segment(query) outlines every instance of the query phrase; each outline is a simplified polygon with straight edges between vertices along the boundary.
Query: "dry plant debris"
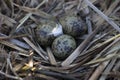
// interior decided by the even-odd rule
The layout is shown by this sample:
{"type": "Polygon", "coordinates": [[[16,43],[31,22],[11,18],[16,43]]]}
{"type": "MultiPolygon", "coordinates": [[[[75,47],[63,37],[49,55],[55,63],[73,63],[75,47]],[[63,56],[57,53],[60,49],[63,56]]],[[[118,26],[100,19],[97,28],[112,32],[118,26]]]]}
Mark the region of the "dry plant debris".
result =
{"type": "MultiPolygon", "coordinates": [[[[5,79],[14,80],[119,80],[120,78],[120,0],[0,0],[0,56],[0,80],[7,80],[5,79]],[[52,31],[58,30],[56,31],[62,30],[60,20],[62,17],[64,18],[69,15],[76,15],[78,19],[82,20],[86,25],[87,29],[85,33],[79,36],[75,37],[76,42],[78,47],[64,60],[60,60],[55,57],[51,48],[51,46],[44,46],[40,44],[36,35],[36,27],[41,24],[42,25],[44,21],[54,21],[58,26],[52,31]]],[[[57,34],[59,32],[53,32],[54,34],[52,36],[57,34]]],[[[64,35],[64,29],[63,32],[64,35]]]]}

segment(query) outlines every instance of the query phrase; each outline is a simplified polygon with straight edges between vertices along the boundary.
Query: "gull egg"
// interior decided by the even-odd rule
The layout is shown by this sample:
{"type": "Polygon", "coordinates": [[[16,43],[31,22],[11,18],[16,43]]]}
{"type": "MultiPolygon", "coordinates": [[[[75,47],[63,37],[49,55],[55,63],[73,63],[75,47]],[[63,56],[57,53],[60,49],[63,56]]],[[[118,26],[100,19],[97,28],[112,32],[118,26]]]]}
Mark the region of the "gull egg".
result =
{"type": "Polygon", "coordinates": [[[37,27],[36,32],[37,39],[41,45],[46,46],[47,46],[51,45],[52,41],[57,37],[62,34],[62,28],[60,28],[60,26],[56,23],[52,21],[48,21],[42,24],[37,27]],[[60,31],[61,31],[61,32],[60,33],[60,31]]]}
{"type": "Polygon", "coordinates": [[[59,59],[64,59],[68,57],[75,49],[76,47],[76,43],[75,39],[71,36],[67,35],[62,35],[60,36],[53,41],[52,46],[52,50],[55,57],[59,59]]]}
{"type": "Polygon", "coordinates": [[[75,36],[73,37],[79,36],[86,32],[86,28],[87,30],[85,23],[80,19],[76,16],[70,15],[63,17],[60,19],[61,24],[63,27],[63,32],[72,36],[75,36]]]}

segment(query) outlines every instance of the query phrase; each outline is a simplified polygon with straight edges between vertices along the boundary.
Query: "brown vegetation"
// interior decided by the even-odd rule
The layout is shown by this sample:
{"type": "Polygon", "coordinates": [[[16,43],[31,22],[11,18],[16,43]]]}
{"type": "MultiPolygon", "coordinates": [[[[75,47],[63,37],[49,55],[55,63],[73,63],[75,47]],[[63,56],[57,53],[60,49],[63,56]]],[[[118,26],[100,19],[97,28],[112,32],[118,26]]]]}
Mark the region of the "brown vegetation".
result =
{"type": "Polygon", "coordinates": [[[120,4],[120,0],[0,0],[0,56],[0,80],[119,80],[120,76],[120,40],[120,4]],[[41,46],[37,40],[36,34],[35,31],[36,27],[40,24],[42,24],[42,20],[44,20],[59,21],[59,17],[60,18],[68,15],[65,14],[70,14],[73,13],[80,17],[85,22],[87,26],[87,30],[86,33],[81,36],[76,38],[77,43],[78,41],[78,45],[77,47],[72,54],[62,61],[57,60],[52,53],[51,48],[52,47],[45,47],[41,46]]]}

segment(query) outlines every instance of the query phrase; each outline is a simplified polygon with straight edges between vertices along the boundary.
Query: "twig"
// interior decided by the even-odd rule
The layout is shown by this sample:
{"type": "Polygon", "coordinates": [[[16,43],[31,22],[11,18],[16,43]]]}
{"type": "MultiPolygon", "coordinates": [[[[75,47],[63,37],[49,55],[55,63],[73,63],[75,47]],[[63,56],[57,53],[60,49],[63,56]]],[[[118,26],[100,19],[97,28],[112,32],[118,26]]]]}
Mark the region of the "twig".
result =
{"type": "Polygon", "coordinates": [[[120,55],[114,54],[110,54],[108,55],[104,58],[100,58],[100,59],[93,60],[85,64],[86,65],[88,65],[98,63],[103,62],[109,60],[110,60],[117,57],[117,59],[120,55]]]}
{"type": "Polygon", "coordinates": [[[14,44],[7,41],[5,41],[1,40],[0,43],[10,47],[19,51],[25,53],[29,52],[15,45],[14,44]]]}
{"type": "Polygon", "coordinates": [[[116,8],[112,14],[113,15],[120,10],[120,6],[116,8]]]}
{"type": "Polygon", "coordinates": [[[88,28],[88,34],[92,33],[92,24],[90,20],[90,16],[88,16],[86,17],[86,21],[88,28]]]}
{"type": "MultiPolygon", "coordinates": [[[[102,64],[101,63],[99,67],[98,65],[98,67],[92,75],[89,80],[98,80],[98,78],[102,73],[102,72],[106,67],[110,61],[109,59],[108,61],[104,62],[102,64]]],[[[114,54],[118,53],[117,52],[117,51],[113,53],[114,54]]]]}
{"type": "Polygon", "coordinates": [[[44,60],[48,60],[47,59],[37,48],[28,38],[24,37],[22,38],[35,50],[44,60]]]}
{"type": "Polygon", "coordinates": [[[98,80],[98,78],[107,65],[108,65],[109,61],[107,61],[102,63],[97,67],[97,68],[90,78],[88,79],[91,80],[98,80]]]}
{"type": "Polygon", "coordinates": [[[117,59],[118,58],[114,58],[114,60],[113,58],[107,67],[104,71],[99,79],[100,80],[105,80],[107,77],[108,76],[103,74],[108,73],[110,73],[111,70],[115,64],[115,63],[117,59]]]}
{"type": "MultiPolygon", "coordinates": [[[[87,7],[89,6],[83,1],[85,0],[80,0],[83,2],[81,3],[79,5],[81,4],[82,6],[83,7],[79,6],[78,5],[78,10],[80,7],[80,10],[82,10],[86,8],[87,7]]],[[[90,2],[94,3],[95,2],[98,0],[90,0],[90,2]]]]}
{"type": "Polygon", "coordinates": [[[119,60],[116,64],[116,65],[112,70],[113,72],[114,70],[114,72],[119,70],[120,65],[120,61],[119,60]]]}
{"type": "Polygon", "coordinates": [[[4,39],[10,39],[22,37],[28,36],[28,34],[21,34],[21,35],[9,36],[0,37],[0,40],[4,40],[2,39],[6,40],[4,39]]]}
{"type": "Polygon", "coordinates": [[[65,80],[80,80],[78,79],[73,77],[66,74],[62,74],[50,71],[40,70],[36,70],[35,73],[38,73],[50,76],[57,78],[59,78],[65,80]]]}
{"type": "Polygon", "coordinates": [[[111,19],[104,14],[97,8],[88,0],[85,0],[85,1],[88,5],[89,6],[95,11],[104,19],[114,28],[119,32],[120,32],[120,30],[119,26],[112,21],[112,19],[111,19]]]}
{"type": "Polygon", "coordinates": [[[11,54],[10,53],[7,59],[7,63],[9,66],[11,70],[15,76],[19,77],[15,71],[13,69],[12,64],[10,60],[10,58],[11,54]]]}
{"type": "Polygon", "coordinates": [[[57,65],[57,63],[54,56],[53,55],[52,51],[51,51],[50,47],[47,47],[47,51],[50,62],[52,65],[57,65]]]}
{"type": "MultiPolygon", "coordinates": [[[[115,9],[120,1],[120,0],[115,0],[110,6],[107,10],[108,11],[102,11],[106,13],[104,14],[108,16],[112,14],[113,14],[114,9],[115,9]]],[[[105,22],[103,21],[105,20],[100,17],[99,21],[96,23],[97,26],[102,24],[101,23],[105,22]]]]}
{"type": "MultiPolygon", "coordinates": [[[[27,15],[20,20],[20,24],[14,29],[12,30],[10,36],[14,33],[14,31],[18,29],[21,25],[23,25],[26,20],[32,15],[32,13],[28,13],[27,15]]],[[[44,1],[40,3],[36,8],[37,9],[41,6],[46,2],[49,0],[42,0],[44,1]]],[[[15,4],[14,4],[14,5],[18,6],[15,4]]]]}
{"type": "Polygon", "coordinates": [[[10,75],[7,74],[1,71],[0,70],[0,74],[1,74],[9,78],[19,80],[24,80],[22,78],[10,75]]]}
{"type": "MultiPolygon", "coordinates": [[[[20,20],[20,24],[15,28],[17,29],[29,18],[32,14],[33,13],[28,13],[25,17],[20,20]]],[[[36,8],[37,9],[41,6],[46,2],[48,1],[46,0],[42,0],[44,1],[40,3],[36,8]]]]}
{"type": "MultiPolygon", "coordinates": [[[[15,39],[11,39],[7,40],[14,44],[18,46],[26,49],[30,49],[30,46],[23,42],[19,40],[15,39]]],[[[0,33],[1,38],[2,37],[9,38],[10,36],[8,36],[2,33],[0,33]]],[[[11,37],[12,37],[13,36],[11,36],[11,37]]]]}
{"type": "Polygon", "coordinates": [[[109,48],[115,44],[120,41],[120,38],[119,38],[114,41],[109,45],[100,52],[95,58],[96,59],[100,57],[103,53],[109,49],[111,49],[109,48]]]}
{"type": "MultiPolygon", "coordinates": [[[[89,50],[88,49],[95,43],[101,39],[103,38],[110,33],[109,32],[102,35],[101,35],[96,39],[90,42],[90,44],[87,45],[87,46],[79,56],[85,55],[87,51],[88,52],[89,50]],[[88,51],[87,50],[88,50],[88,51]]],[[[111,32],[111,31],[110,31],[111,32]]]]}

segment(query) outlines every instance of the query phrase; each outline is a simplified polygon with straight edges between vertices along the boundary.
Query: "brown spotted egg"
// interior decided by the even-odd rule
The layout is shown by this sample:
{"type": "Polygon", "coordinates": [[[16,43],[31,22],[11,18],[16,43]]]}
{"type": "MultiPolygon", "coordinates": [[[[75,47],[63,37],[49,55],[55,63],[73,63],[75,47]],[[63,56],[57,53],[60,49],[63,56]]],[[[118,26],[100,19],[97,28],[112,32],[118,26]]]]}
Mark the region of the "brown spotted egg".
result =
{"type": "Polygon", "coordinates": [[[69,15],[68,16],[62,17],[60,20],[61,23],[63,27],[63,32],[70,35],[75,37],[78,36],[79,36],[86,32],[86,28],[87,29],[85,24],[84,23],[80,18],[79,20],[77,16],[69,15]]]}
{"type": "Polygon", "coordinates": [[[58,24],[52,21],[49,21],[45,22],[45,23],[40,25],[37,27],[36,32],[37,39],[41,45],[46,46],[48,46],[52,44],[53,40],[57,37],[62,34],[62,30],[58,24]]]}
{"type": "Polygon", "coordinates": [[[52,46],[52,50],[55,57],[59,59],[64,59],[68,57],[75,49],[76,47],[76,43],[75,39],[71,36],[67,35],[62,35],[60,36],[53,41],[52,46]]]}

